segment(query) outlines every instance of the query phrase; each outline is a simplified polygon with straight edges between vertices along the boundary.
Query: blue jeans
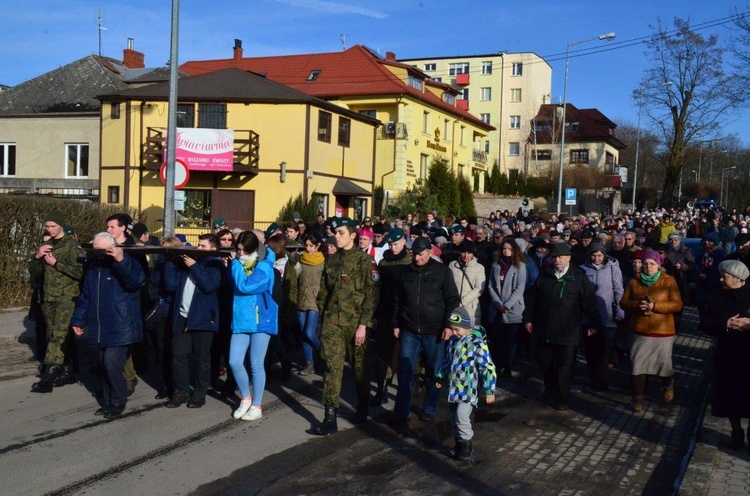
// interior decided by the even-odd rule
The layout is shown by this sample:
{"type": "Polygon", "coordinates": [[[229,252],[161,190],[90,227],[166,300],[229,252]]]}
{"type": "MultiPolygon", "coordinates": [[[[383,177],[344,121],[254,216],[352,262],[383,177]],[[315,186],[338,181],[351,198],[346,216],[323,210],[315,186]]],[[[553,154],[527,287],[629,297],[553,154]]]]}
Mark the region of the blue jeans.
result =
{"type": "Polygon", "coordinates": [[[299,324],[303,334],[303,340],[302,344],[303,352],[306,363],[310,363],[313,362],[313,351],[319,351],[321,347],[321,344],[317,336],[317,327],[319,316],[319,312],[314,310],[309,310],[305,311],[297,311],[297,316],[299,324]]]}
{"type": "Polygon", "coordinates": [[[411,407],[412,383],[416,362],[420,352],[424,352],[425,359],[422,363],[425,367],[428,381],[423,406],[423,413],[427,415],[436,415],[438,410],[440,395],[440,391],[435,385],[434,375],[441,369],[445,352],[445,346],[441,335],[417,334],[410,332],[401,332],[400,337],[400,346],[398,384],[394,414],[397,420],[407,420],[410,414],[411,407]]]}
{"type": "Polygon", "coordinates": [[[247,370],[244,363],[249,349],[250,349],[250,364],[252,379],[252,406],[261,406],[266,379],[264,364],[266,354],[271,335],[264,333],[241,333],[232,335],[230,349],[229,363],[235,378],[238,387],[243,399],[251,395],[247,370]]]}

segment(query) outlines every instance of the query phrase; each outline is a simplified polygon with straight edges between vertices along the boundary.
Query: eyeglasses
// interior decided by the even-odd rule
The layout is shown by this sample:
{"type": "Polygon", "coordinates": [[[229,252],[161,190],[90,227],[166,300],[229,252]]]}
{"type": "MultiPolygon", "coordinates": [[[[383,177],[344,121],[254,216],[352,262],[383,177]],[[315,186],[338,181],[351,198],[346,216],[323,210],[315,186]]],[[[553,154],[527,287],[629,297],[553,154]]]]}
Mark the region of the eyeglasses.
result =
{"type": "Polygon", "coordinates": [[[223,238],[225,237],[219,239],[222,241],[234,241],[234,238],[233,237],[223,238]]]}

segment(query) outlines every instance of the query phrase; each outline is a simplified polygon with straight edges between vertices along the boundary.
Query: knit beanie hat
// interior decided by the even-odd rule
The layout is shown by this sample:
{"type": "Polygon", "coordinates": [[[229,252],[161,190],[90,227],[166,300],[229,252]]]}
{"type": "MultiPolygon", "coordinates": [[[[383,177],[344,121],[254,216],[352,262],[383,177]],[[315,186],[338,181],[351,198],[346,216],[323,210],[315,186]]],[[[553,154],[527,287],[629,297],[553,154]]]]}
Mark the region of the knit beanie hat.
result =
{"type": "Polygon", "coordinates": [[[467,310],[463,307],[456,307],[451,313],[448,319],[450,325],[455,326],[466,329],[471,329],[471,320],[467,310]]]}
{"type": "Polygon", "coordinates": [[[641,258],[642,262],[644,262],[649,259],[655,261],[658,265],[662,266],[662,259],[661,255],[657,252],[653,250],[648,250],[646,251],[645,251],[641,258]]]}
{"type": "Polygon", "coordinates": [[[49,222],[53,222],[62,227],[66,225],[65,217],[63,213],[59,210],[53,209],[44,217],[43,221],[44,223],[49,222]]]}

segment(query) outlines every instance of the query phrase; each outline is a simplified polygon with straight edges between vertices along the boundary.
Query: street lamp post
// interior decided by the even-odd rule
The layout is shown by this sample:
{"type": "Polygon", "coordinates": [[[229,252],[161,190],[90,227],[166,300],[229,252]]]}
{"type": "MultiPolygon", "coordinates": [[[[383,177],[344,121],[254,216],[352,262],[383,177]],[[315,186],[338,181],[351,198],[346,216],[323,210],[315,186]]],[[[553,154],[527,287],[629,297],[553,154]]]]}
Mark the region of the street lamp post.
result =
{"type": "Polygon", "coordinates": [[[638,96],[639,101],[638,104],[638,119],[636,139],[635,159],[634,168],[633,186],[632,197],[632,208],[634,212],[636,209],[636,192],[637,188],[638,166],[639,153],[640,135],[641,116],[642,108],[642,95],[639,91],[638,96]]]}
{"type": "Polygon", "coordinates": [[[736,165],[731,167],[727,167],[722,169],[721,174],[721,178],[720,199],[720,206],[724,206],[724,175],[725,171],[735,169],[736,165]]]}
{"type": "Polygon", "coordinates": [[[615,38],[615,33],[611,32],[596,37],[567,43],[564,88],[562,110],[560,151],[559,168],[558,193],[558,197],[557,212],[561,214],[563,190],[562,192],[564,157],[565,135],[565,126],[567,99],[568,69],[569,71],[569,54],[571,46],[592,41],[601,40],[609,41],[615,38]]]}

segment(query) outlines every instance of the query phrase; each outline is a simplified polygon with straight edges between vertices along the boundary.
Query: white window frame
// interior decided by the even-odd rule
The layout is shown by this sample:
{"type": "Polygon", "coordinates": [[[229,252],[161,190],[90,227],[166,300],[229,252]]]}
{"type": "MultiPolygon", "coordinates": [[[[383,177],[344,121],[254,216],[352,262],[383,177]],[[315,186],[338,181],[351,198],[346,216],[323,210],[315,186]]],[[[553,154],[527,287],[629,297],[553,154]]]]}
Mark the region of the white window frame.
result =
{"type": "Polygon", "coordinates": [[[512,129],[520,129],[521,127],[521,116],[519,115],[511,115],[510,117],[509,128],[512,129]]]}
{"type": "Polygon", "coordinates": [[[520,154],[520,142],[509,142],[508,155],[511,156],[519,156],[520,154]]]}
{"type": "Polygon", "coordinates": [[[482,64],[481,74],[484,75],[490,75],[492,74],[493,62],[491,61],[483,61],[482,64]]]}
{"type": "Polygon", "coordinates": [[[513,62],[512,65],[511,75],[514,76],[522,76],[523,74],[523,62],[513,62]]]}
{"type": "Polygon", "coordinates": [[[521,102],[522,96],[522,92],[521,88],[511,88],[510,91],[510,102],[521,102]]]}
{"type": "Polygon", "coordinates": [[[490,140],[485,140],[484,146],[485,152],[485,153],[489,154],[490,152],[490,140]]]}
{"type": "Polygon", "coordinates": [[[480,100],[483,101],[491,101],[492,97],[491,87],[483,87],[481,88],[480,89],[480,100]]]}
{"type": "Polygon", "coordinates": [[[468,74],[470,70],[470,62],[460,62],[458,63],[453,63],[449,64],[449,75],[454,76],[458,74],[468,74]]]}
{"type": "Polygon", "coordinates": [[[16,143],[9,143],[0,143],[0,176],[5,177],[15,177],[17,174],[17,150],[16,143]],[[16,161],[15,168],[16,170],[14,174],[8,174],[9,164],[9,153],[10,147],[16,148],[16,161]]]}
{"type": "Polygon", "coordinates": [[[424,66],[424,72],[435,72],[436,70],[436,63],[425,63],[424,66]]]}
{"type": "MultiPolygon", "coordinates": [[[[80,174],[81,165],[80,160],[82,155],[81,152],[82,147],[90,148],[89,143],[65,143],[64,153],[65,151],[64,160],[64,168],[65,178],[82,179],[86,179],[90,176],[80,174]],[[72,147],[77,147],[77,152],[76,175],[69,175],[68,172],[69,148],[72,147]]],[[[89,162],[88,167],[90,171],[91,165],[89,162]]],[[[90,159],[90,153],[89,156],[90,159]]]]}
{"type": "Polygon", "coordinates": [[[480,115],[480,119],[484,122],[488,124],[490,124],[491,116],[491,114],[489,113],[481,113],[480,115]]]}

